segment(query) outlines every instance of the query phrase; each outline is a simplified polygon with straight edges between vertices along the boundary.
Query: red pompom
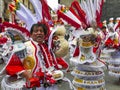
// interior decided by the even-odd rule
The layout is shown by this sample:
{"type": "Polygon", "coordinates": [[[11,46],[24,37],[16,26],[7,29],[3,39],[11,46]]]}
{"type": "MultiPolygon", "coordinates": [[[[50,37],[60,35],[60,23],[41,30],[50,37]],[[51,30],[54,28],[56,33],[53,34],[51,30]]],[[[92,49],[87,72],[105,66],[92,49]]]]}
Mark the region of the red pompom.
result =
{"type": "Polygon", "coordinates": [[[26,86],[24,87],[31,88],[36,87],[40,87],[40,82],[38,78],[32,77],[32,79],[31,77],[27,83],[26,81],[26,86]]]}
{"type": "Polygon", "coordinates": [[[6,43],[8,39],[6,37],[2,37],[1,39],[0,37],[0,44],[2,44],[6,43]]]}

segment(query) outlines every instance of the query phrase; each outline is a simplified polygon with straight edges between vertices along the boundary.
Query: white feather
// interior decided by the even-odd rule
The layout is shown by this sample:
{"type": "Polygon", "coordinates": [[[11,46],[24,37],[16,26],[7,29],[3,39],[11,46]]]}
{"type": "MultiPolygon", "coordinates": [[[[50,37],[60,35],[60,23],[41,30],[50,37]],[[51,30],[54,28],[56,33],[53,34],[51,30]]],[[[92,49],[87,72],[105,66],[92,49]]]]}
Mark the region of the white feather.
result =
{"type": "Polygon", "coordinates": [[[30,1],[34,7],[36,15],[36,17],[37,21],[41,21],[43,19],[42,12],[42,5],[40,1],[41,0],[30,0],[30,1]]]}
{"type": "Polygon", "coordinates": [[[20,5],[20,9],[17,11],[18,17],[26,21],[23,21],[26,23],[27,27],[26,27],[29,31],[31,27],[34,23],[37,23],[37,21],[35,17],[31,12],[30,10],[25,7],[21,2],[20,5]],[[18,12],[19,12],[19,13],[18,14],[18,12]],[[23,16],[23,17],[22,18],[22,16],[23,16]],[[26,17],[27,17],[27,18],[26,19],[26,17]]]}

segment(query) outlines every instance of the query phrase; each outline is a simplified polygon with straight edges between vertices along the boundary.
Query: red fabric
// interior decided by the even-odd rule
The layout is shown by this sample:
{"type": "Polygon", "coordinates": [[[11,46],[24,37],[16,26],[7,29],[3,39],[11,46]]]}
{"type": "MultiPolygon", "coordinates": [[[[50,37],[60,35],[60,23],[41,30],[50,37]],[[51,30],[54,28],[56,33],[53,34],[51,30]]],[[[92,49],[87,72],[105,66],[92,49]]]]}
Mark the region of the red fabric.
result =
{"type": "Polygon", "coordinates": [[[8,39],[5,37],[1,37],[0,40],[0,44],[2,44],[6,43],[8,39]]]}
{"type": "Polygon", "coordinates": [[[28,36],[30,36],[30,34],[28,30],[15,24],[12,24],[8,22],[4,22],[3,24],[4,28],[7,27],[7,28],[10,27],[15,28],[15,29],[20,31],[20,32],[24,33],[28,36]]]}
{"type": "Polygon", "coordinates": [[[40,80],[38,78],[32,77],[32,79],[31,77],[27,83],[26,81],[26,86],[27,88],[40,87],[40,80]]]}
{"type": "Polygon", "coordinates": [[[66,63],[65,60],[62,58],[56,58],[58,64],[62,66],[62,69],[67,69],[68,67],[67,61],[66,63]]]}
{"type": "Polygon", "coordinates": [[[73,57],[79,56],[80,52],[79,47],[77,46],[73,55],[73,57]]]}
{"type": "Polygon", "coordinates": [[[50,14],[48,5],[46,0],[41,0],[42,6],[42,15],[45,21],[45,18],[49,20],[51,20],[51,15],[50,14]]]}
{"type": "Polygon", "coordinates": [[[101,19],[102,13],[102,9],[104,2],[104,0],[101,0],[101,2],[99,6],[100,6],[100,11],[96,11],[96,19],[97,23],[99,23],[101,19]]]}
{"type": "Polygon", "coordinates": [[[120,20],[118,24],[115,29],[115,30],[120,27],[120,20]]]}
{"type": "Polygon", "coordinates": [[[87,15],[85,13],[80,6],[78,2],[79,1],[73,1],[71,5],[73,7],[76,9],[79,15],[84,23],[87,24],[86,21],[85,16],[87,15]]]}
{"type": "Polygon", "coordinates": [[[41,72],[36,72],[36,76],[37,76],[41,79],[45,78],[44,77],[44,72],[39,71],[41,72]]]}
{"type": "Polygon", "coordinates": [[[0,33],[5,31],[3,23],[0,23],[0,33]]]}
{"type": "Polygon", "coordinates": [[[9,66],[5,68],[7,69],[6,70],[7,74],[12,76],[17,74],[19,72],[25,69],[21,66],[9,66]]]}
{"type": "Polygon", "coordinates": [[[53,60],[54,60],[49,50],[48,51],[48,46],[45,44],[39,44],[40,47],[42,51],[43,56],[44,56],[45,65],[48,69],[49,67],[53,66],[53,60]],[[47,59],[48,57],[48,61],[47,59]],[[47,56],[46,57],[46,55],[47,55],[47,56]],[[49,64],[48,65],[48,63],[49,63],[49,64]],[[49,65],[50,63],[50,66],[49,65]]]}
{"type": "Polygon", "coordinates": [[[101,22],[97,22],[97,26],[100,28],[104,27],[103,26],[103,23],[101,22]]]}
{"type": "Polygon", "coordinates": [[[47,81],[49,81],[49,82],[51,85],[56,83],[56,80],[50,77],[46,77],[47,81]]]}
{"type": "Polygon", "coordinates": [[[67,16],[62,12],[59,10],[57,12],[59,20],[61,17],[63,19],[73,26],[77,28],[80,28],[82,26],[67,16]]]}
{"type": "Polygon", "coordinates": [[[101,17],[99,12],[97,10],[96,13],[96,19],[97,25],[100,21],[101,17]]]}
{"type": "Polygon", "coordinates": [[[108,38],[105,43],[105,47],[106,45],[109,49],[109,46],[111,48],[118,49],[120,44],[116,44],[113,42],[115,41],[110,38],[108,38]]]}
{"type": "Polygon", "coordinates": [[[79,19],[82,25],[84,29],[84,27],[87,28],[86,27],[87,26],[84,21],[83,18],[80,17],[71,6],[69,9],[72,13],[73,14],[78,18],[78,21],[79,19]],[[85,25],[85,26],[84,26],[83,25],[85,25]]]}
{"type": "Polygon", "coordinates": [[[114,44],[112,39],[110,38],[109,37],[105,43],[105,45],[109,47],[110,46],[112,45],[113,47],[113,43],[114,44]]]}
{"type": "Polygon", "coordinates": [[[94,46],[93,51],[95,54],[98,49],[98,47],[95,47],[94,46]]]}
{"type": "Polygon", "coordinates": [[[11,75],[15,75],[19,72],[23,70],[25,70],[23,66],[21,61],[18,56],[14,55],[13,55],[11,59],[9,61],[8,65],[6,67],[6,72],[7,74],[13,76],[11,75]]]}

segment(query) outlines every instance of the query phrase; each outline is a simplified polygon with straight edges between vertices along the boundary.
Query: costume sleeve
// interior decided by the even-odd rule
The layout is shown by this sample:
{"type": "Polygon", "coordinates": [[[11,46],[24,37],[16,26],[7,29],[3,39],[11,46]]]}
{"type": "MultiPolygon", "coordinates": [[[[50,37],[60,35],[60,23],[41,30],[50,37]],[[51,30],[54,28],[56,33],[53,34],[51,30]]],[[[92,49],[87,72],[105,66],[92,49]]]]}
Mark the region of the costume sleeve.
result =
{"type": "Polygon", "coordinates": [[[25,70],[19,57],[14,54],[13,54],[10,59],[5,69],[6,69],[6,72],[7,74],[13,76],[11,75],[15,75],[25,70]]]}
{"type": "Polygon", "coordinates": [[[62,69],[67,69],[69,66],[66,61],[62,58],[56,58],[58,64],[62,66],[62,69]]]}

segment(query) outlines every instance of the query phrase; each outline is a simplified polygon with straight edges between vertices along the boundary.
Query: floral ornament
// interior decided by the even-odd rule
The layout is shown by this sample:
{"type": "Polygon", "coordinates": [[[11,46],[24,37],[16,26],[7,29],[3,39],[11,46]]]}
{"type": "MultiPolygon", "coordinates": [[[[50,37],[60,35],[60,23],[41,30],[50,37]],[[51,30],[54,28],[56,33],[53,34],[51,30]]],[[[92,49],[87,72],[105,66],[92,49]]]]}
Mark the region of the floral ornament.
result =
{"type": "Polygon", "coordinates": [[[60,11],[66,13],[69,9],[63,5],[62,5],[60,9],[60,11]]]}

